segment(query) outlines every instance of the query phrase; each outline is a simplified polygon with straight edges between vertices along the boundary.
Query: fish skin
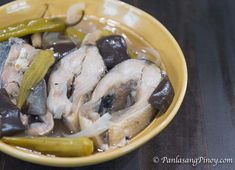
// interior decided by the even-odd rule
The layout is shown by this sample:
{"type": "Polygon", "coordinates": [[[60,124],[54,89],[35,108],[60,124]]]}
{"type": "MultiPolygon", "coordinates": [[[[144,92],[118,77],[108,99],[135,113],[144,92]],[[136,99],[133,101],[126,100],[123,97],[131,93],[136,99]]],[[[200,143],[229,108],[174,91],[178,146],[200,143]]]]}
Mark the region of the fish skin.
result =
{"type": "MultiPolygon", "coordinates": [[[[4,66],[6,60],[12,44],[10,43],[8,42],[10,41],[6,41],[1,43],[0,44],[0,75],[2,72],[2,70],[4,66]]],[[[0,80],[0,87],[2,86],[1,79],[0,80]]]]}
{"type": "Polygon", "coordinates": [[[6,89],[13,103],[16,104],[16,99],[18,98],[20,85],[22,80],[24,71],[20,69],[21,70],[16,69],[16,67],[15,65],[18,60],[20,55],[21,55],[22,49],[24,49],[28,56],[27,59],[28,64],[30,63],[35,55],[33,54],[35,54],[37,50],[28,44],[27,45],[23,39],[15,38],[11,38],[8,42],[10,46],[10,49],[8,54],[3,65],[0,78],[1,80],[1,87],[6,89]]]}
{"type": "Polygon", "coordinates": [[[6,90],[4,89],[0,89],[0,128],[0,137],[5,136],[10,136],[14,134],[16,134],[25,130],[26,127],[23,125],[21,120],[20,117],[21,112],[20,111],[10,100],[9,95],[8,95],[6,90]]]}
{"type": "Polygon", "coordinates": [[[40,116],[41,115],[45,115],[47,110],[47,95],[46,84],[45,80],[42,80],[34,89],[29,96],[27,100],[27,104],[29,108],[28,109],[28,114],[32,115],[36,115],[40,116]]]}

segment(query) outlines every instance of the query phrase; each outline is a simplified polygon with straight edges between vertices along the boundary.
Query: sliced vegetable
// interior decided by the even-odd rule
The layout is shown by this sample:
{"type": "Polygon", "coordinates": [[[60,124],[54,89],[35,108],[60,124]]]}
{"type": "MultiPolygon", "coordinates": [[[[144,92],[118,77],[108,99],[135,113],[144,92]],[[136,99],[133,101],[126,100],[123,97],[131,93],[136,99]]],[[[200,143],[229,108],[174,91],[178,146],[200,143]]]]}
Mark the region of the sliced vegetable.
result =
{"type": "Polygon", "coordinates": [[[37,48],[41,48],[42,46],[42,35],[41,34],[43,33],[34,33],[31,37],[32,46],[37,48]]]}
{"type": "MultiPolygon", "coordinates": [[[[137,58],[137,54],[134,52],[132,48],[128,47],[127,50],[127,52],[130,58],[135,59],[137,58]]],[[[113,35],[113,32],[109,30],[106,29],[102,31],[102,36],[104,37],[113,35]]]]}
{"type": "Polygon", "coordinates": [[[84,33],[77,30],[76,28],[72,27],[68,27],[67,29],[66,27],[65,34],[66,35],[70,37],[78,44],[80,44],[83,40],[85,38],[85,34],[84,33]]]}
{"type": "Polygon", "coordinates": [[[152,94],[148,101],[153,107],[162,113],[164,113],[168,108],[173,100],[174,96],[174,90],[169,80],[168,76],[164,76],[163,80],[162,80],[158,86],[152,94]]]}
{"type": "Polygon", "coordinates": [[[56,60],[57,61],[58,61],[62,58],[67,55],[74,50],[75,50],[76,46],[73,42],[60,42],[56,43],[50,45],[52,46],[46,46],[49,47],[44,49],[52,49],[54,52],[54,56],[56,60]]]}
{"type": "Polygon", "coordinates": [[[109,70],[113,68],[116,65],[124,61],[125,60],[130,59],[127,52],[127,45],[125,40],[122,36],[118,35],[113,35],[109,36],[103,37],[96,42],[98,48],[103,58],[108,69],[109,70]]]}
{"type": "Polygon", "coordinates": [[[11,145],[27,148],[32,150],[41,152],[41,153],[54,155],[62,157],[70,157],[83,156],[87,156],[92,154],[94,150],[93,141],[90,139],[85,137],[75,138],[51,138],[47,137],[29,138],[21,138],[6,137],[2,138],[3,143],[4,142],[11,145]]]}
{"type": "MultiPolygon", "coordinates": [[[[79,137],[95,137],[103,133],[109,129],[111,124],[111,120],[112,116],[110,114],[106,113],[97,120],[87,128],[86,128],[79,132],[75,134],[70,135],[66,135],[66,137],[76,138],[79,137]]],[[[79,121],[84,121],[82,120],[81,120],[79,121]]],[[[83,117],[82,119],[84,119],[83,117]]]]}
{"type": "Polygon", "coordinates": [[[74,49],[77,47],[76,43],[72,41],[69,37],[57,32],[52,32],[54,33],[44,33],[43,36],[43,41],[42,45],[43,49],[52,49],[54,52],[54,57],[58,60],[62,58],[72,51],[74,49]]]}
{"type": "Polygon", "coordinates": [[[102,31],[102,36],[110,36],[114,33],[111,31],[106,29],[102,31]]]}
{"type": "MultiPolygon", "coordinates": [[[[137,58],[137,54],[134,52],[132,48],[128,47],[127,51],[129,56],[131,57],[129,58],[136,59],[137,58]]],[[[113,34],[113,32],[109,30],[106,29],[102,31],[102,36],[105,36],[103,37],[108,36],[114,35],[113,34]]]]}
{"type": "Polygon", "coordinates": [[[32,63],[26,71],[23,77],[23,78],[20,89],[19,96],[17,100],[17,106],[20,110],[21,109],[28,97],[32,88],[33,88],[43,79],[46,74],[48,70],[53,64],[55,61],[55,59],[53,55],[53,51],[49,50],[40,50],[36,55],[32,63]]]}
{"type": "Polygon", "coordinates": [[[87,33],[85,37],[82,42],[81,46],[85,45],[89,45],[96,46],[96,41],[102,37],[102,32],[99,30],[97,30],[91,33],[87,33]]]}
{"type": "Polygon", "coordinates": [[[57,19],[51,19],[37,18],[39,19],[28,20],[24,21],[24,22],[1,28],[0,29],[0,42],[8,39],[11,37],[22,37],[30,34],[42,32],[60,32],[64,30],[65,28],[65,22],[61,19],[55,18],[57,19]]]}
{"type": "Polygon", "coordinates": [[[5,89],[0,89],[0,137],[3,136],[8,136],[25,130],[25,127],[22,123],[20,117],[20,111],[11,101],[5,89]]]}
{"type": "Polygon", "coordinates": [[[131,57],[129,58],[136,59],[138,55],[130,48],[128,48],[128,55],[131,57]]]}

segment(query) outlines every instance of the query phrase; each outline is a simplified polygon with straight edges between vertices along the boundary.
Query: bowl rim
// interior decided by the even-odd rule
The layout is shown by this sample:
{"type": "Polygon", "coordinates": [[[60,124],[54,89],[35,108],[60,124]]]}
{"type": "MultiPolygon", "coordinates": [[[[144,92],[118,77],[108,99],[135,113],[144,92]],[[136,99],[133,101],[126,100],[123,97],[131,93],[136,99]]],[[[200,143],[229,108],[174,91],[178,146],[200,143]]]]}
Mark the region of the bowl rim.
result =
{"type": "MultiPolygon", "coordinates": [[[[79,167],[97,164],[109,161],[124,155],[136,149],[141,146],[160,133],[172,120],[176,114],[180,107],[185,95],[187,87],[188,77],[187,67],[184,55],[179,45],[171,33],[164,27],[162,23],[152,16],[143,10],[131,5],[121,1],[107,0],[118,5],[119,4],[123,5],[136,12],[140,12],[147,17],[150,21],[159,26],[162,31],[164,31],[176,48],[179,53],[179,58],[181,59],[183,72],[182,77],[182,84],[183,84],[180,88],[180,92],[177,100],[174,107],[170,113],[157,128],[154,129],[142,137],[141,140],[136,140],[129,144],[123,147],[116,149],[115,152],[106,152],[102,156],[101,154],[93,155],[85,157],[66,158],[58,157],[49,157],[35,154],[27,153],[21,150],[12,147],[6,144],[0,143],[0,151],[4,153],[24,161],[42,165],[58,167],[79,167]]],[[[18,1],[14,1],[0,6],[0,8],[4,8],[6,5],[10,5],[15,3],[18,1]]]]}

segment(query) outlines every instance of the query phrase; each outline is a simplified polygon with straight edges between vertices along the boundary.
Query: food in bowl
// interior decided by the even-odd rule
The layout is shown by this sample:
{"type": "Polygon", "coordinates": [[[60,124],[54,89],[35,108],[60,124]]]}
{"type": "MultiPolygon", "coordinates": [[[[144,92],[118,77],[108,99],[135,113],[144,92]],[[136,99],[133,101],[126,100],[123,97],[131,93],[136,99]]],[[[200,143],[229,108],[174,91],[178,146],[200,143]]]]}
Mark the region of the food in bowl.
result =
{"type": "Polygon", "coordinates": [[[62,18],[41,18],[25,21],[21,23],[5,27],[0,29],[0,81],[1,85],[0,96],[0,134],[2,141],[8,144],[46,154],[63,157],[86,156],[96,152],[103,152],[127,145],[128,141],[148,126],[157,113],[165,112],[173,100],[174,91],[163,65],[160,60],[158,52],[146,43],[144,39],[112,25],[102,19],[87,16],[79,3],[69,8],[66,19],[62,18]]]}

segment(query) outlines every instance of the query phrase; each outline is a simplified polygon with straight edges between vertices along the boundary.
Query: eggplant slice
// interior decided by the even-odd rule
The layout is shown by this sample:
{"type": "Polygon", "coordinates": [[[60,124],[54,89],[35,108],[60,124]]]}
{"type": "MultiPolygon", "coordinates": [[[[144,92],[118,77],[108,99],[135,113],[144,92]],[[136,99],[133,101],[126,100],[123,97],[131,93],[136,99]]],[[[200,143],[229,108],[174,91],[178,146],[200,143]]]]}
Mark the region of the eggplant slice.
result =
{"type": "Polygon", "coordinates": [[[173,100],[174,96],[174,90],[169,79],[167,75],[164,75],[164,77],[149,99],[149,103],[156,109],[161,113],[164,113],[168,108],[173,100]]]}
{"type": "Polygon", "coordinates": [[[109,35],[111,36],[106,36],[99,39],[96,43],[100,53],[102,56],[104,60],[108,70],[112,69],[114,66],[130,58],[127,52],[127,45],[125,40],[122,36],[118,35],[109,35]]]}
{"type": "Polygon", "coordinates": [[[72,51],[76,49],[77,45],[68,37],[60,33],[52,32],[47,32],[49,33],[44,33],[42,37],[42,48],[45,49],[52,49],[54,52],[55,59],[58,61],[62,58],[67,55],[72,51]]]}
{"type": "Polygon", "coordinates": [[[55,67],[51,74],[49,81],[49,95],[47,103],[48,107],[53,114],[55,119],[63,119],[68,128],[73,132],[77,132],[79,129],[78,111],[81,105],[85,103],[88,100],[91,93],[97,84],[104,74],[106,70],[106,68],[102,58],[99,53],[97,47],[92,45],[83,45],[81,48],[71,53],[62,59],[55,67]]]}
{"type": "Polygon", "coordinates": [[[0,89],[0,128],[0,137],[4,136],[8,136],[24,131],[26,128],[23,124],[21,120],[20,114],[21,114],[19,109],[12,103],[5,89],[0,89]]]}
{"type": "Polygon", "coordinates": [[[102,148],[108,138],[108,146],[114,147],[121,146],[125,145],[127,141],[126,139],[134,136],[137,134],[147,126],[155,115],[155,110],[148,102],[148,100],[151,95],[160,82],[162,78],[160,69],[155,65],[145,61],[133,59],[129,59],[119,64],[112,69],[99,83],[95,89],[89,102],[83,105],[83,106],[80,110],[79,117],[80,115],[80,124],[82,129],[84,130],[90,127],[95,121],[99,119],[101,115],[108,113],[112,115],[111,124],[105,138],[103,136],[106,134],[104,133],[96,137],[97,144],[102,148]]]}

